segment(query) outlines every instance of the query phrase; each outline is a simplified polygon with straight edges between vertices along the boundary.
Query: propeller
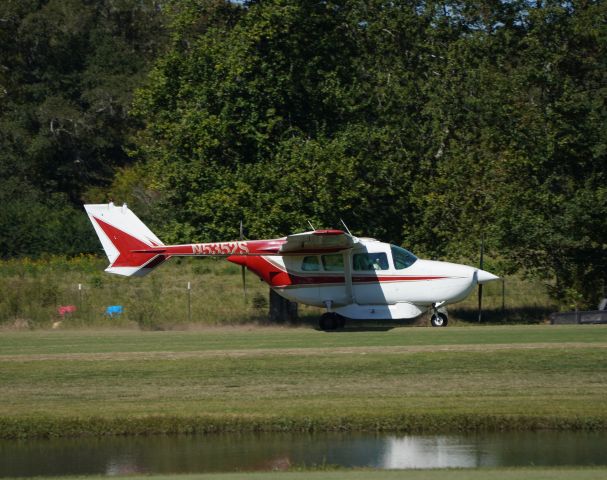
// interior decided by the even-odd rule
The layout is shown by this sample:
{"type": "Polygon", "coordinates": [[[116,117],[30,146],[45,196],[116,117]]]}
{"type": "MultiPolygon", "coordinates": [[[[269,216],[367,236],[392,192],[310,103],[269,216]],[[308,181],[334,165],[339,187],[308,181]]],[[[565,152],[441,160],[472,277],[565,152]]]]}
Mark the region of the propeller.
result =
{"type": "MultiPolygon", "coordinates": [[[[478,322],[480,323],[482,319],[482,300],[483,284],[478,283],[478,322]]],[[[484,258],[484,234],[481,235],[480,257],[480,261],[479,268],[482,272],[483,268],[484,258]]],[[[478,273],[477,275],[477,281],[478,279],[478,273]]]]}
{"type": "MultiPolygon", "coordinates": [[[[246,276],[246,268],[244,264],[241,266],[242,286],[243,284],[244,302],[246,306],[247,300],[246,276]]],[[[244,240],[244,235],[243,222],[244,221],[240,220],[239,237],[241,242],[242,241],[244,240]]]]}

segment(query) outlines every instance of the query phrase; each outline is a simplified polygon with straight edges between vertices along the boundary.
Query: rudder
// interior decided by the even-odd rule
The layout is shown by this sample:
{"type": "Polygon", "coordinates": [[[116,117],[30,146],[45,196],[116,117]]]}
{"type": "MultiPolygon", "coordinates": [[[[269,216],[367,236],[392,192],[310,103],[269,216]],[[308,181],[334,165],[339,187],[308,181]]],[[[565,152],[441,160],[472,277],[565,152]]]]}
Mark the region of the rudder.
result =
{"type": "Polygon", "coordinates": [[[159,247],[164,245],[156,236],[125,204],[120,208],[111,203],[107,204],[95,204],[83,205],[101,242],[110,264],[106,270],[107,272],[126,276],[141,276],[146,274],[169,258],[158,250],[150,252],[150,248],[159,247]]]}

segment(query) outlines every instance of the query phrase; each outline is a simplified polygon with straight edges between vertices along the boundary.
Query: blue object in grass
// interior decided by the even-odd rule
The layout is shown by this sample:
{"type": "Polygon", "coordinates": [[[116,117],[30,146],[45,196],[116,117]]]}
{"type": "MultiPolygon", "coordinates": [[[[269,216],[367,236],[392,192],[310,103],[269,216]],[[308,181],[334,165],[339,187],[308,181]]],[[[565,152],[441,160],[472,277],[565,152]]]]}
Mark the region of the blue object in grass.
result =
{"type": "Polygon", "coordinates": [[[123,306],[119,305],[115,305],[111,306],[107,306],[105,314],[111,317],[120,316],[123,312],[123,306]]]}

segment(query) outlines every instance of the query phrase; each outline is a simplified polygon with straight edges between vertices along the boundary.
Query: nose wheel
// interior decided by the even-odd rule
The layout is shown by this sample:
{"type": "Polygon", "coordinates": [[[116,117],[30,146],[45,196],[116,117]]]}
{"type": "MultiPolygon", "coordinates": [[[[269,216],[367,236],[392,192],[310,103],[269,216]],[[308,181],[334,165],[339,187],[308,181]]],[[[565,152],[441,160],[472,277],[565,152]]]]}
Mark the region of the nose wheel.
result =
{"type": "Polygon", "coordinates": [[[433,304],[433,314],[432,314],[430,322],[433,327],[446,327],[448,323],[448,317],[446,313],[439,311],[433,304]]]}

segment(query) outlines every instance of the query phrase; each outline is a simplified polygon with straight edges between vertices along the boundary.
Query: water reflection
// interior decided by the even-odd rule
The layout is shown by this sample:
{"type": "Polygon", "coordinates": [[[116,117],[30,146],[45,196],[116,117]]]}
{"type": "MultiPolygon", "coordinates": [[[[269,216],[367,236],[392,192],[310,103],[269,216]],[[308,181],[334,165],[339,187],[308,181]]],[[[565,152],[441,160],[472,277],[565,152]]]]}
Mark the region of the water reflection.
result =
{"type": "Polygon", "coordinates": [[[482,446],[473,440],[450,436],[437,436],[421,437],[394,437],[387,439],[385,451],[380,467],[388,469],[424,468],[452,468],[477,467],[482,465],[495,464],[494,457],[491,453],[483,450],[482,446]]]}
{"type": "Polygon", "coordinates": [[[13,476],[105,474],[109,476],[130,474],[218,472],[223,471],[281,470],[294,466],[337,465],[348,467],[370,467],[386,469],[545,465],[607,465],[607,458],[604,454],[607,443],[607,433],[528,432],[472,435],[440,435],[436,436],[339,434],[293,435],[282,434],[131,437],[112,437],[97,439],[64,439],[17,441],[0,441],[0,476],[13,476]]]}

